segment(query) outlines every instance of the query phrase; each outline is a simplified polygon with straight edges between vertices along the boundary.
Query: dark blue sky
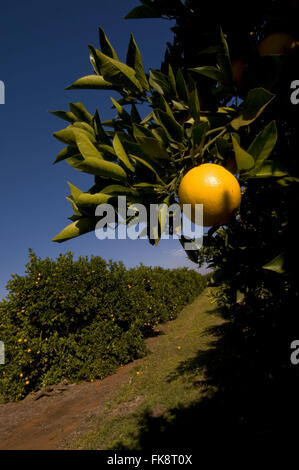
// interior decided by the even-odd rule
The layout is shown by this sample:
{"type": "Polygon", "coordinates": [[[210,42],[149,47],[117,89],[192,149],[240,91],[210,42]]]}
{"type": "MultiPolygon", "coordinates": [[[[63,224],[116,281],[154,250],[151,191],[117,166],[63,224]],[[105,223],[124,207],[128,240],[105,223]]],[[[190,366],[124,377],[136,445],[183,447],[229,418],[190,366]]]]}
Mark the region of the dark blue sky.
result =
{"type": "Polygon", "coordinates": [[[98,255],[107,259],[122,260],[128,266],[134,266],[140,263],[170,267],[185,265],[192,266],[187,260],[177,240],[162,240],[158,247],[151,247],[146,240],[100,241],[91,233],[62,244],[54,243],[50,241],[68,222],[67,218],[72,214],[71,207],[65,198],[69,192],[67,180],[85,190],[93,184],[93,177],[75,171],[64,162],[53,166],[52,162],[63,146],[51,134],[63,128],[67,123],[50,114],[47,110],[68,109],[68,103],[82,101],[92,115],[98,107],[102,120],[110,118],[115,114],[111,109],[110,92],[80,90],[74,91],[64,91],[65,87],[79,77],[92,73],[88,55],[88,43],[98,47],[98,26],[102,26],[121,59],[125,60],[130,33],[133,33],[143,55],[145,68],[159,68],[164,55],[166,41],[171,40],[170,22],[159,20],[123,20],[125,14],[138,4],[137,0],[90,0],[86,2],[71,0],[56,0],[42,2],[35,0],[28,2],[20,1],[1,4],[0,29],[1,33],[0,50],[0,80],[4,81],[6,89],[6,104],[0,106],[1,140],[0,144],[1,166],[1,241],[0,298],[5,294],[5,286],[12,273],[22,274],[28,258],[28,247],[32,248],[42,258],[49,256],[54,258],[61,252],[71,251],[78,255],[98,255]]]}

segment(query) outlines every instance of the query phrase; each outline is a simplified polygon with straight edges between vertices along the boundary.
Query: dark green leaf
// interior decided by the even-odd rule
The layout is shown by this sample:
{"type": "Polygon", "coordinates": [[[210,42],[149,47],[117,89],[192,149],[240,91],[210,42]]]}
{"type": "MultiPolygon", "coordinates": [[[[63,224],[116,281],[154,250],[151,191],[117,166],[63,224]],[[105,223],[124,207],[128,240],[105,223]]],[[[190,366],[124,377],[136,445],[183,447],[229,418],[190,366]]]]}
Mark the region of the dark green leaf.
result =
{"type": "Polygon", "coordinates": [[[111,90],[120,88],[104,79],[103,76],[99,75],[89,75],[78,79],[71,85],[66,88],[66,90],[79,89],[102,89],[111,90]]]}
{"type": "Polygon", "coordinates": [[[276,144],[277,138],[277,130],[275,121],[272,121],[261,131],[248,148],[248,152],[255,158],[255,167],[253,171],[259,168],[262,164],[270,155],[272,151],[276,144]]]}
{"type": "Polygon", "coordinates": [[[110,98],[113,103],[113,104],[117,111],[120,118],[125,122],[129,124],[131,124],[131,117],[127,111],[113,98],[112,97],[110,98]]]}
{"type": "Polygon", "coordinates": [[[96,147],[94,146],[86,135],[80,131],[75,131],[76,141],[77,146],[80,151],[81,154],[85,160],[91,158],[95,158],[100,160],[104,160],[102,155],[96,147]]]}
{"type": "Polygon", "coordinates": [[[237,141],[234,137],[232,134],[232,140],[233,146],[235,153],[235,158],[237,165],[238,171],[247,170],[253,167],[255,163],[254,159],[250,154],[240,147],[239,143],[237,141]]]}
{"type": "Polygon", "coordinates": [[[200,120],[200,103],[197,89],[196,88],[190,93],[189,102],[189,108],[191,116],[194,118],[195,123],[198,123],[200,120]]]}
{"type": "Polygon", "coordinates": [[[146,76],[144,70],[142,58],[140,51],[138,47],[132,34],[131,34],[129,46],[127,54],[127,60],[126,58],[127,64],[128,66],[135,70],[137,79],[140,83],[144,90],[148,91],[149,89],[149,84],[146,76]]]}
{"type": "Polygon", "coordinates": [[[65,241],[79,236],[94,230],[95,228],[96,223],[96,219],[92,218],[88,218],[87,217],[77,220],[79,221],[74,222],[63,229],[52,241],[61,243],[65,241]]]}
{"type": "Polygon", "coordinates": [[[176,84],[177,92],[179,97],[184,103],[188,104],[189,98],[189,92],[182,72],[180,68],[177,72],[176,79],[176,84]]]}
{"type": "Polygon", "coordinates": [[[150,163],[142,158],[138,157],[135,155],[129,155],[138,162],[146,167],[155,174],[157,182],[161,183],[162,185],[166,185],[165,184],[157,172],[150,163]]]}
{"type": "MultiPolygon", "coordinates": [[[[53,136],[63,143],[73,146],[76,146],[76,140],[75,136],[74,131],[76,128],[72,126],[68,126],[68,127],[60,131],[53,133],[53,136]]],[[[89,133],[82,129],[80,131],[86,134],[86,136],[90,139],[92,143],[96,142],[94,137],[89,133]]]]}
{"type": "Polygon", "coordinates": [[[119,185],[109,185],[102,189],[101,193],[113,195],[115,196],[120,195],[130,194],[137,197],[139,194],[137,190],[134,190],[131,186],[130,188],[125,186],[119,185]]]}
{"type": "Polygon", "coordinates": [[[202,146],[205,135],[209,127],[209,126],[208,122],[201,122],[199,125],[195,126],[193,126],[192,131],[193,143],[193,147],[195,147],[202,146]]]}
{"type": "Polygon", "coordinates": [[[80,103],[71,103],[69,104],[70,110],[77,118],[78,121],[82,121],[85,122],[89,124],[92,122],[92,116],[86,109],[83,104],[84,103],[78,102],[80,103]]]}
{"type": "Polygon", "coordinates": [[[92,194],[88,193],[82,193],[78,198],[76,202],[79,207],[83,205],[83,206],[88,205],[94,205],[105,204],[109,202],[112,198],[112,196],[110,195],[105,194],[101,193],[92,194]]]}
{"type": "Polygon", "coordinates": [[[72,197],[75,203],[77,203],[78,199],[81,194],[83,194],[83,190],[82,192],[81,190],[70,183],[68,181],[68,185],[69,185],[72,197]]]}
{"type": "Polygon", "coordinates": [[[57,110],[59,111],[51,111],[50,113],[62,119],[71,123],[72,123],[77,120],[77,118],[72,112],[66,111],[61,111],[57,110]]]}
{"type": "Polygon", "coordinates": [[[126,173],[123,168],[116,164],[95,158],[91,157],[91,158],[84,159],[84,161],[75,162],[75,165],[70,165],[75,167],[77,170],[91,174],[103,177],[109,178],[120,181],[127,181],[127,177],[126,173]]]}
{"type": "Polygon", "coordinates": [[[155,120],[156,120],[158,124],[160,124],[165,131],[169,139],[176,142],[182,142],[183,138],[183,130],[179,123],[174,119],[166,113],[162,111],[158,110],[155,110],[154,113],[155,120]]]}
{"type": "Polygon", "coordinates": [[[288,175],[287,171],[282,165],[270,160],[265,160],[259,168],[255,174],[253,171],[251,175],[251,171],[248,177],[246,173],[244,176],[246,178],[261,178],[280,177],[288,175]]]}
{"type": "Polygon", "coordinates": [[[195,68],[188,69],[194,72],[205,76],[215,80],[218,82],[222,83],[226,83],[227,79],[226,74],[221,70],[215,67],[211,66],[204,66],[195,68]]]}
{"type": "Polygon", "coordinates": [[[148,137],[137,137],[137,141],[141,146],[144,152],[154,159],[169,159],[169,156],[167,151],[157,139],[148,137]]]}
{"type": "Polygon", "coordinates": [[[143,6],[138,6],[133,9],[130,13],[125,16],[125,19],[131,19],[150,18],[160,18],[162,14],[157,13],[157,11],[150,7],[145,5],[141,5],[143,6]]]}
{"type": "Polygon", "coordinates": [[[94,116],[93,119],[93,126],[97,140],[104,143],[105,144],[110,145],[111,143],[109,138],[105,132],[102,125],[98,111],[96,111],[94,116]]]}
{"type": "Polygon", "coordinates": [[[77,121],[73,123],[73,130],[80,129],[78,130],[83,130],[89,137],[93,142],[95,138],[95,133],[93,127],[85,122],[81,122],[77,121]]]}
{"type": "Polygon", "coordinates": [[[167,77],[162,73],[158,71],[151,70],[149,76],[149,82],[152,87],[155,88],[158,93],[162,95],[168,96],[172,95],[172,90],[167,77]]]}
{"type": "Polygon", "coordinates": [[[266,90],[262,88],[255,88],[257,89],[250,90],[245,100],[242,104],[242,110],[240,116],[239,116],[231,121],[231,126],[236,130],[243,126],[246,126],[252,123],[263,111],[270,102],[274,99],[275,95],[266,90]]]}
{"type": "Polygon", "coordinates": [[[113,59],[118,60],[118,57],[114,49],[108,39],[104,31],[100,26],[99,29],[99,36],[100,46],[102,51],[105,55],[110,57],[113,59]]]}
{"type": "Polygon", "coordinates": [[[232,84],[233,83],[233,79],[231,66],[231,62],[229,50],[227,42],[222,30],[220,27],[221,44],[217,51],[217,53],[216,57],[217,63],[220,67],[220,68],[224,73],[226,77],[224,83],[232,84]]]}
{"type": "Polygon", "coordinates": [[[77,147],[73,146],[68,146],[66,147],[60,151],[55,160],[54,163],[55,164],[68,158],[79,155],[79,152],[77,147]]]}
{"type": "Polygon", "coordinates": [[[277,256],[269,262],[262,267],[265,269],[270,270],[278,273],[281,274],[285,272],[285,267],[284,269],[285,263],[285,252],[283,252],[277,256]]]}
{"type": "Polygon", "coordinates": [[[95,59],[97,68],[99,69],[105,80],[123,88],[127,88],[134,92],[142,92],[142,88],[139,82],[136,77],[136,72],[132,68],[121,62],[111,58],[89,45],[89,48],[93,55],[95,59]]]}
{"type": "Polygon", "coordinates": [[[176,97],[178,97],[177,92],[175,76],[174,75],[173,70],[170,64],[168,64],[168,80],[171,86],[173,93],[176,97]]]}
{"type": "Polygon", "coordinates": [[[137,108],[135,104],[133,102],[131,109],[131,121],[134,123],[139,124],[141,121],[142,120],[137,108]]]}
{"type": "Polygon", "coordinates": [[[135,169],[130,160],[119,138],[117,134],[115,134],[113,141],[113,147],[116,154],[119,159],[125,166],[129,170],[134,173],[135,169]]]}
{"type": "Polygon", "coordinates": [[[135,124],[133,124],[133,134],[135,139],[147,137],[152,138],[153,136],[152,131],[143,126],[135,124]]]}

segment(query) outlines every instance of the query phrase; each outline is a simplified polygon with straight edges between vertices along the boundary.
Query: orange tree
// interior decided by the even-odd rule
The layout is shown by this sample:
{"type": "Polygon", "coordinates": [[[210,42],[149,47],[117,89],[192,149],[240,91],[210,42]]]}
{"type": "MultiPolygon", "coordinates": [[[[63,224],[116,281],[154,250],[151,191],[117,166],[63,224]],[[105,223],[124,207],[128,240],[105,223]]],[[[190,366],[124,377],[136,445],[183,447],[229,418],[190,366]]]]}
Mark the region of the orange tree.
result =
{"type": "MultiPolygon", "coordinates": [[[[93,73],[75,81],[68,89],[101,89],[118,91],[119,100],[112,99],[115,111],[112,120],[101,122],[98,112],[92,117],[82,103],[70,104],[70,111],[54,111],[56,115],[69,122],[69,126],[53,135],[67,145],[57,156],[56,162],[66,160],[73,168],[95,176],[94,184],[87,193],[71,185],[69,199],[74,211],[71,222],[53,241],[60,242],[93,230],[97,222],[95,206],[106,201],[116,205],[116,196],[125,195],[128,203],[140,202],[147,206],[152,203],[171,203],[176,201],[181,180],[190,169],[204,163],[215,163],[226,168],[237,177],[242,189],[242,200],[239,212],[224,225],[211,227],[205,235],[203,249],[186,253],[196,263],[206,263],[214,269],[214,283],[219,285],[218,298],[224,317],[230,320],[230,352],[234,362],[222,360],[213,369],[213,379],[224,393],[229,389],[232,402],[253,403],[249,412],[242,411],[242,422],[253,422],[260,410],[267,408],[261,429],[273,422],[269,404],[282,397],[282,390],[295,390],[294,381],[298,374],[290,362],[290,345],[298,328],[297,314],[290,306],[298,301],[296,229],[299,173],[298,156],[298,110],[290,99],[292,82],[299,79],[298,62],[298,6],[296,1],[262,1],[245,5],[229,1],[209,5],[193,0],[144,0],[127,15],[128,19],[160,17],[175,20],[173,44],[168,44],[161,70],[144,71],[141,54],[132,35],[125,63],[121,61],[102,29],[100,29],[100,50],[90,46],[89,50],[93,73]]],[[[158,243],[164,224],[165,212],[161,211],[153,242],[158,243]]],[[[285,419],[287,407],[286,400],[281,410],[281,419],[285,419]]]]}

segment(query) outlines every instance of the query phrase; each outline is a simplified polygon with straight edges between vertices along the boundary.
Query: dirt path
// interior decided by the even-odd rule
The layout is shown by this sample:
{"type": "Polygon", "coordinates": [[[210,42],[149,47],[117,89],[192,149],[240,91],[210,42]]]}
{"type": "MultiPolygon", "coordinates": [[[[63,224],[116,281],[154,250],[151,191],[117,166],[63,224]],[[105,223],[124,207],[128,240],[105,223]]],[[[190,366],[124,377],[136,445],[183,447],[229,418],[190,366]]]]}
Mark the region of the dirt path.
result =
{"type": "MultiPolygon", "coordinates": [[[[60,389],[53,388],[57,393],[49,393],[36,400],[36,395],[30,395],[20,402],[0,405],[0,450],[46,450],[63,449],[65,441],[70,441],[82,433],[89,431],[103,412],[106,403],[122,384],[128,381],[132,370],[143,359],[139,359],[119,369],[115,374],[102,380],[98,380],[93,383],[86,382],[75,385],[66,385],[60,389]]],[[[186,307],[180,315],[186,316],[185,321],[191,321],[198,309],[208,302],[206,296],[201,296],[190,306],[186,307]]],[[[159,336],[145,340],[148,347],[152,352],[159,341],[159,336]]],[[[171,323],[159,327],[166,333],[171,323]]],[[[127,410],[131,411],[135,404],[130,403],[127,410]]],[[[139,404],[137,399],[136,406],[139,404]]]]}

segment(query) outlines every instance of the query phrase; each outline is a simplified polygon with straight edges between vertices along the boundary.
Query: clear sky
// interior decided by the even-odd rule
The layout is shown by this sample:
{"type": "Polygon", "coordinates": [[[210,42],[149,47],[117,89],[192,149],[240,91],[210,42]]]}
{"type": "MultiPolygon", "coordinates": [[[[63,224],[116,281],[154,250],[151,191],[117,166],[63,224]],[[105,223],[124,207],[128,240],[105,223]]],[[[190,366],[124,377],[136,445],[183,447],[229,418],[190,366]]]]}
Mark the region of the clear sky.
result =
{"type": "Polygon", "coordinates": [[[98,47],[98,26],[103,27],[120,58],[125,61],[130,32],[133,33],[143,55],[145,68],[159,68],[164,55],[166,42],[172,39],[171,22],[156,19],[140,20],[123,20],[125,14],[138,4],[137,0],[90,0],[86,2],[76,0],[26,1],[18,0],[14,2],[6,2],[1,5],[0,27],[0,78],[5,84],[5,104],[0,106],[1,139],[0,144],[1,168],[1,237],[0,298],[6,294],[5,286],[12,273],[22,274],[28,259],[28,247],[32,248],[42,258],[48,256],[55,258],[62,252],[71,251],[76,255],[99,255],[106,259],[121,260],[128,266],[134,266],[140,263],[173,267],[185,265],[195,267],[187,260],[178,240],[162,240],[158,247],[153,247],[145,240],[100,241],[91,233],[62,244],[53,243],[51,239],[69,222],[66,218],[73,214],[71,207],[65,198],[69,192],[67,180],[85,190],[93,184],[93,177],[73,170],[64,162],[57,165],[51,165],[63,145],[52,136],[53,132],[62,129],[67,123],[50,114],[49,110],[67,110],[69,102],[82,102],[93,115],[97,107],[103,120],[114,117],[109,97],[111,92],[80,90],[65,92],[64,88],[80,77],[92,73],[88,55],[88,43],[98,47]]]}

